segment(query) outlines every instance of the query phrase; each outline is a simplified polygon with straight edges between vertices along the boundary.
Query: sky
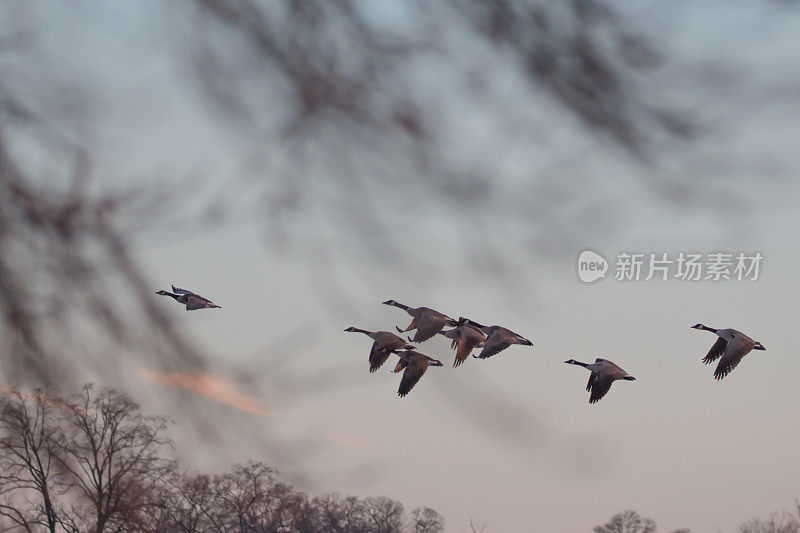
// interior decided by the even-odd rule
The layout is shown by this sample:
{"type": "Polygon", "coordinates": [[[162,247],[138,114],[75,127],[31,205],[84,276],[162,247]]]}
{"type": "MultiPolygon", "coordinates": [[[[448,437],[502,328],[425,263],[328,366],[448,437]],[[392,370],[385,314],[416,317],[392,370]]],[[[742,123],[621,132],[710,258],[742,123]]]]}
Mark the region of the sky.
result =
{"type": "MultiPolygon", "coordinates": [[[[616,7],[638,30],[653,38],[667,59],[662,69],[642,84],[652,99],[675,102],[702,121],[701,133],[689,146],[667,147],[655,164],[640,163],[606,140],[595,138],[550,101],[533,107],[554,125],[544,144],[526,148],[512,143],[481,152],[503,156],[482,163],[497,170],[498,188],[513,192],[461,214],[445,202],[403,202],[382,214],[382,231],[400,245],[400,261],[376,261],[353,229],[325,210],[313,208],[295,221],[290,240],[306,243],[285,248],[267,246],[261,218],[242,216],[218,229],[137,235],[133,249],[155,291],[173,284],[196,290],[224,308],[187,313],[164,298],[163,307],[179,316],[181,329],[210,355],[213,369],[208,376],[165,375],[127,360],[134,377],[124,385],[145,408],[177,418],[173,434],[181,454],[197,469],[218,470],[250,458],[269,462],[312,494],[328,492],[391,496],[407,506],[429,505],[446,516],[449,531],[467,531],[470,517],[493,530],[586,531],[624,509],[634,509],[658,522],[660,530],[733,531],[744,520],[790,506],[800,494],[795,382],[800,363],[792,347],[792,325],[798,320],[797,163],[799,77],[785,67],[798,61],[800,13],[777,2],[659,2],[616,7]],[[533,341],[535,347],[515,346],[488,360],[471,360],[453,370],[449,340],[442,337],[421,344],[420,351],[444,361],[444,368],[431,368],[408,398],[397,398],[398,377],[387,366],[372,376],[366,370],[370,339],[341,331],[348,326],[390,330],[411,321],[402,311],[379,304],[388,299],[509,327],[533,341]],[[588,248],[612,260],[619,252],[761,252],[764,260],[758,281],[601,281],[586,285],[577,279],[576,257],[588,248]],[[713,380],[713,367],[700,364],[715,338],[689,327],[695,323],[739,329],[766,345],[766,352],[752,352],[724,381],[713,380]],[[210,408],[231,422],[212,429],[226,434],[225,445],[209,444],[181,424],[181,412],[159,394],[170,387],[206,397],[210,408]],[[584,389],[587,372],[562,361],[610,358],[638,379],[616,383],[602,401],[590,407],[584,389]],[[543,199],[518,193],[549,179],[568,182],[563,207],[536,219],[543,199]],[[286,444],[281,453],[258,446],[261,433],[286,444]],[[484,254],[498,254],[512,266],[498,273],[484,254]],[[692,188],[689,198],[669,196],[671,183],[692,188]],[[479,238],[488,226],[494,247],[482,251],[479,238]],[[530,223],[540,228],[528,239],[530,223]]],[[[101,186],[189,173],[198,169],[218,184],[245,170],[238,163],[254,142],[214,120],[175,61],[173,34],[152,3],[97,8],[81,1],[68,9],[38,4],[29,12],[41,29],[41,64],[19,67],[26,75],[10,82],[46,88],[49,75],[94,88],[87,124],[101,186]]],[[[462,117],[465,127],[453,145],[456,156],[492,142],[478,115],[462,117]]],[[[381,180],[368,184],[373,195],[396,193],[381,180]]],[[[525,96],[508,91],[511,104],[525,96]]]]}

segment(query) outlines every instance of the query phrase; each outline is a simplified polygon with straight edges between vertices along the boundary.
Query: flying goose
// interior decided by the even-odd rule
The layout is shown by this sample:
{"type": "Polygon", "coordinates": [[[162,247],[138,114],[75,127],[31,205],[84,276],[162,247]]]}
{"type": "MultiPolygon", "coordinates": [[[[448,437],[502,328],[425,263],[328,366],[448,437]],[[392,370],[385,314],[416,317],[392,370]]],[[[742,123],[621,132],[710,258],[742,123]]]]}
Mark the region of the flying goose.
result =
{"type": "Polygon", "coordinates": [[[209,308],[221,308],[221,306],[215,304],[209,300],[188,290],[177,288],[172,284],[172,293],[165,290],[160,290],[155,293],[158,295],[163,295],[171,297],[180,303],[186,304],[186,311],[209,308]]]}
{"type": "Polygon", "coordinates": [[[400,358],[393,372],[398,372],[404,370],[398,391],[399,397],[405,397],[421,378],[429,366],[443,366],[442,362],[415,351],[411,350],[401,351],[396,353],[400,358]]]}
{"type": "Polygon", "coordinates": [[[533,346],[531,341],[512,331],[504,327],[496,325],[490,326],[484,326],[471,320],[460,317],[459,322],[465,321],[481,331],[488,336],[484,343],[482,352],[477,356],[473,355],[473,357],[484,359],[493,356],[514,344],[533,346]]]}
{"type": "Polygon", "coordinates": [[[466,319],[461,318],[456,328],[446,331],[441,331],[440,334],[451,339],[451,348],[456,350],[456,356],[453,365],[454,368],[462,364],[468,357],[472,350],[476,347],[482,347],[487,340],[487,336],[484,332],[473,325],[466,319]]]}
{"type": "Polygon", "coordinates": [[[607,394],[610,388],[612,383],[617,380],[634,380],[636,379],[614,363],[605,359],[597,358],[595,363],[590,364],[577,361],[573,359],[568,359],[565,363],[584,367],[591,371],[591,373],[585,390],[590,392],[589,404],[596,403],[607,394]]]}
{"type": "Polygon", "coordinates": [[[348,327],[344,332],[357,332],[365,334],[374,340],[369,356],[370,369],[370,373],[377,371],[386,361],[393,352],[400,349],[414,350],[416,347],[407,343],[404,339],[391,332],[383,331],[372,332],[354,327],[348,327]]]}
{"type": "Polygon", "coordinates": [[[764,346],[759,342],[754,340],[737,330],[729,328],[725,329],[716,329],[708,327],[702,324],[696,324],[691,328],[713,332],[719,337],[713,345],[706,356],[702,360],[705,364],[709,364],[715,360],[720,359],[714,374],[715,380],[720,380],[726,376],[739,364],[743,357],[753,350],[765,350],[764,346]]]}
{"type": "Polygon", "coordinates": [[[388,300],[381,303],[396,307],[404,310],[414,318],[411,323],[404,331],[397,327],[397,331],[401,333],[407,332],[416,329],[416,333],[411,342],[419,343],[430,339],[443,329],[445,325],[456,326],[457,322],[451,318],[444,314],[426,307],[413,308],[399,303],[393,300],[388,300]]]}

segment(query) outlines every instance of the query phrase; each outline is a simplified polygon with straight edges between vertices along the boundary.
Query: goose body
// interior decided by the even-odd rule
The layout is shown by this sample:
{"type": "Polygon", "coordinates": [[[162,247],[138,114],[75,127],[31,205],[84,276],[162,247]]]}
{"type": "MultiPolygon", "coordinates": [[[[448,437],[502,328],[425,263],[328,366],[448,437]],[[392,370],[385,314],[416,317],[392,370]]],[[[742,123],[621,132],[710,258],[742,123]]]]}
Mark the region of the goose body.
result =
{"type": "Polygon", "coordinates": [[[409,344],[402,338],[392,332],[384,331],[379,331],[373,332],[353,327],[348,327],[344,332],[356,332],[365,334],[374,340],[369,357],[370,369],[370,373],[377,371],[386,361],[389,357],[391,353],[401,349],[413,350],[415,346],[409,344]]]}
{"type": "Polygon", "coordinates": [[[571,364],[584,367],[591,372],[585,391],[590,392],[589,404],[596,403],[605,396],[614,381],[619,380],[636,380],[615,363],[598,357],[594,363],[585,363],[570,359],[564,362],[567,364],[571,364]]]}
{"type": "Polygon", "coordinates": [[[221,306],[215,304],[210,300],[190,291],[180,288],[178,288],[172,285],[172,293],[165,290],[160,290],[155,293],[158,295],[163,295],[171,297],[180,303],[185,305],[187,311],[210,308],[221,308],[221,306]]]}
{"type": "Polygon", "coordinates": [[[482,330],[472,325],[467,321],[460,321],[456,328],[446,331],[439,332],[451,340],[451,348],[456,349],[456,356],[453,365],[454,368],[462,364],[468,357],[474,348],[483,346],[488,337],[482,330]]]}
{"type": "Polygon", "coordinates": [[[403,374],[398,391],[399,397],[405,397],[410,391],[419,381],[426,371],[429,366],[443,366],[442,362],[432,358],[413,350],[407,350],[396,353],[400,358],[395,368],[394,372],[399,372],[403,369],[403,374]]]}
{"type": "Polygon", "coordinates": [[[515,344],[533,346],[531,341],[507,328],[498,325],[484,326],[471,320],[460,317],[459,322],[466,321],[467,323],[483,332],[487,337],[483,344],[483,348],[480,354],[474,357],[484,359],[494,356],[509,347],[515,344]]]}
{"type": "Polygon", "coordinates": [[[702,360],[704,364],[709,364],[718,359],[720,360],[714,373],[714,378],[719,381],[726,376],[740,363],[744,356],[753,350],[766,350],[762,344],[739,331],[731,328],[719,329],[711,328],[697,323],[691,328],[713,332],[719,337],[702,360]]]}
{"type": "Polygon", "coordinates": [[[388,300],[381,303],[388,305],[397,307],[406,311],[409,315],[413,317],[411,324],[405,329],[396,328],[399,333],[407,332],[413,330],[417,330],[411,342],[419,343],[430,339],[442,330],[446,325],[453,326],[457,325],[456,321],[444,314],[430,308],[424,307],[413,308],[399,303],[393,300],[388,300]]]}

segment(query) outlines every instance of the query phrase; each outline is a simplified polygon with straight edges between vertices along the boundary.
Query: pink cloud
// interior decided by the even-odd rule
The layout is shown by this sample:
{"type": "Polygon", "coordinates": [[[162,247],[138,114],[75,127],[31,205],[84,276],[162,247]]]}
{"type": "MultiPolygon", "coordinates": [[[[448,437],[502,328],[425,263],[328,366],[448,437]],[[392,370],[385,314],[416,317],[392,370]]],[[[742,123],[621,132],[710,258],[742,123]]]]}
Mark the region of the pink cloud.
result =
{"type": "Polygon", "coordinates": [[[222,376],[207,374],[157,373],[143,368],[139,373],[142,377],[158,385],[190,391],[247,412],[262,416],[273,416],[275,415],[262,406],[260,401],[237,391],[234,383],[222,376]]]}

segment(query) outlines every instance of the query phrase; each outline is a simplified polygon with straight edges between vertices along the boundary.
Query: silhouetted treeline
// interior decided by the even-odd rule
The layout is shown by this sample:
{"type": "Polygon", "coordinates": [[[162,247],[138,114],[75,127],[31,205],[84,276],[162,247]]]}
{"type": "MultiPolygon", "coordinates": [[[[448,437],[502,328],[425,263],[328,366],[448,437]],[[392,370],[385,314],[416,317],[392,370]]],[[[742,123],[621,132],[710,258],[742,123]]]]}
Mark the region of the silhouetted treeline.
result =
{"type": "Polygon", "coordinates": [[[416,508],[407,516],[402,503],[386,497],[359,497],[334,494],[312,497],[279,480],[277,471],[262,463],[252,461],[218,474],[186,474],[172,455],[172,444],[165,434],[170,421],[160,416],[146,416],[125,394],[109,389],[98,390],[86,385],[79,394],[63,397],[53,391],[37,391],[29,395],[15,390],[4,393],[0,405],[0,531],[80,531],[100,533],[104,531],[181,532],[242,532],[434,533],[444,531],[444,518],[429,507],[416,508]]]}
{"type": "Polygon", "coordinates": [[[757,518],[750,520],[741,525],[739,529],[739,533],[800,533],[800,500],[796,500],[794,509],[791,511],[781,511],[772,513],[767,519],[757,518]]]}
{"type": "MultiPolygon", "coordinates": [[[[621,513],[615,514],[607,523],[597,526],[593,529],[594,533],[657,533],[657,527],[655,522],[651,519],[640,516],[636,511],[628,510],[621,513]]],[[[679,529],[672,533],[690,533],[688,529],[679,529]]]]}
{"type": "MultiPolygon", "coordinates": [[[[742,533],[800,533],[800,501],[796,501],[794,512],[774,512],[766,519],[757,518],[749,520],[739,526],[737,532],[742,533]]],[[[657,525],[652,519],[643,517],[635,511],[629,510],[614,515],[607,523],[594,527],[594,533],[657,533],[657,525]]],[[[679,529],[672,533],[690,533],[690,529],[679,529]]]]}

